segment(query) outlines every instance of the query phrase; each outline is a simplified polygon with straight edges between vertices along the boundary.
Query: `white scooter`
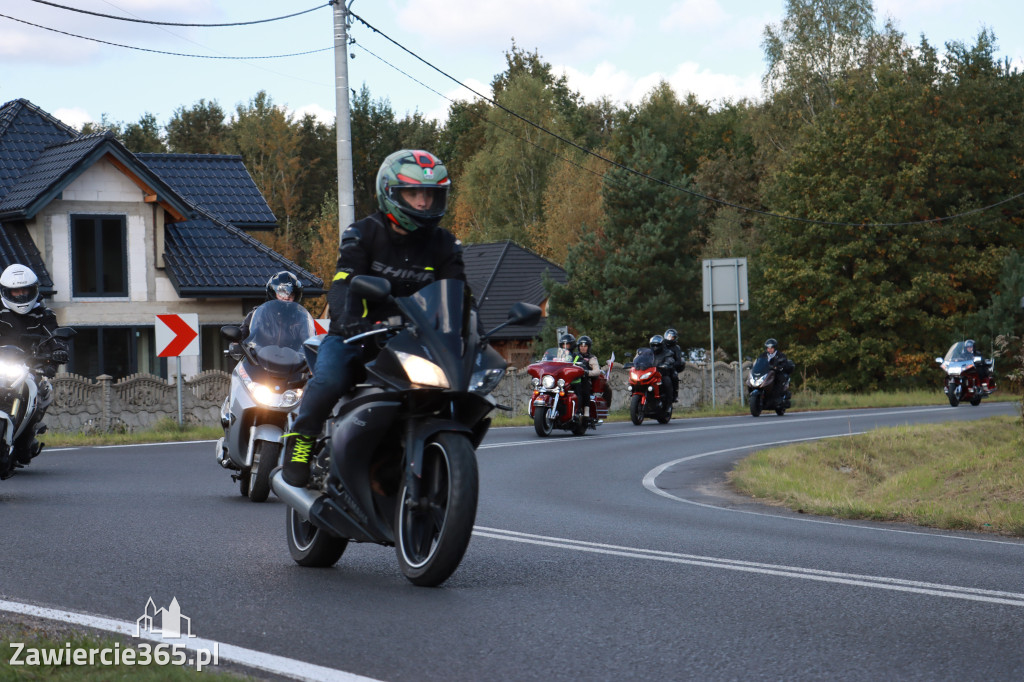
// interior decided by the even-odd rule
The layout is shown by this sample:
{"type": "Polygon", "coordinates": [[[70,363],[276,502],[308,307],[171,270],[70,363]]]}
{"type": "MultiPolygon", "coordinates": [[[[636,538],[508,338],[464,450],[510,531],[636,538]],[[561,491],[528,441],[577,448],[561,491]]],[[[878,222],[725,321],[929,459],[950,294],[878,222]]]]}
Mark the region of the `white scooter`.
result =
{"type": "Polygon", "coordinates": [[[216,443],[216,459],[223,467],[236,472],[231,478],[239,482],[241,494],[256,502],[264,502],[270,494],[270,473],[278,465],[282,446],[281,441],[288,416],[299,404],[303,388],[310,376],[302,346],[303,342],[316,335],[313,319],[299,303],[273,300],[262,304],[251,317],[249,337],[243,339],[239,326],[230,325],[221,328],[222,335],[233,343],[229,353],[239,361],[232,373],[230,392],[222,407],[221,422],[226,434],[216,443]]]}

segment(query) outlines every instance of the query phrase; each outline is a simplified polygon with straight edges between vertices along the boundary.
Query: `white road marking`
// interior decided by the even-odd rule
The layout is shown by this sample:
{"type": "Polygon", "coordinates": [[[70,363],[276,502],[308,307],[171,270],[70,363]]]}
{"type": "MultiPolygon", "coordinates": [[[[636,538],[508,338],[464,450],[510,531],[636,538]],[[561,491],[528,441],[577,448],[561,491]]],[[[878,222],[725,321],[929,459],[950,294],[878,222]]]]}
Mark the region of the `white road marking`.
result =
{"type": "Polygon", "coordinates": [[[477,526],[474,530],[474,535],[488,538],[591,553],[738,571],[903,592],[1013,606],[1024,607],[1024,594],[900,579],[881,576],[873,576],[746,561],[620,546],[524,533],[477,526]]]}
{"type": "MultiPolygon", "coordinates": [[[[204,638],[185,638],[165,639],[147,632],[141,632],[140,639],[177,644],[191,650],[204,649],[210,651],[217,645],[221,659],[298,680],[338,682],[380,682],[375,679],[245,648],[204,638]]],[[[37,617],[134,637],[138,625],[134,622],[122,621],[65,610],[51,609],[13,601],[0,600],[0,611],[37,617]]]]}

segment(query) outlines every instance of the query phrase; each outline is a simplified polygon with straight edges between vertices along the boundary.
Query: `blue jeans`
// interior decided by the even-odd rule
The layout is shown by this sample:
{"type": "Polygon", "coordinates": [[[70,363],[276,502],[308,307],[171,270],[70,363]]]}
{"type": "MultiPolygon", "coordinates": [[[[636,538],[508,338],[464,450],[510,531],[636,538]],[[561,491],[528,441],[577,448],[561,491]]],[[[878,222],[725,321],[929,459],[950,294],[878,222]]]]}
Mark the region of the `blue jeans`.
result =
{"type": "Polygon", "coordinates": [[[362,362],[362,352],[359,344],[346,344],[341,336],[328,335],[321,341],[312,379],[306,384],[292,431],[308,436],[318,436],[333,407],[342,396],[354,386],[355,367],[362,362]]]}

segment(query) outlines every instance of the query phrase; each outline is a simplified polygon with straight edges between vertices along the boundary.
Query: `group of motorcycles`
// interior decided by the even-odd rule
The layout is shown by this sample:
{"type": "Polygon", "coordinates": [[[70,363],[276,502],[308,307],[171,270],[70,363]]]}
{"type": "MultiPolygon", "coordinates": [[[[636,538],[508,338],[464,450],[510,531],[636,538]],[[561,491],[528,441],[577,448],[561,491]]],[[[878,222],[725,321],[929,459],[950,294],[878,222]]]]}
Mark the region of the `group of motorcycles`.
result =
{"type": "Polygon", "coordinates": [[[512,307],[506,322],[481,336],[468,289],[460,280],[438,280],[409,297],[393,298],[387,279],[360,275],[349,284],[354,294],[370,301],[388,301],[403,313],[345,341],[362,345],[372,356],[358,385],[335,405],[312,449],[310,482],[303,489],[287,484],[280,473],[281,436],[289,430],[305,384],[311,377],[319,342],[311,316],[297,302],[267,301],[254,313],[246,339],[238,326],[224,326],[220,332],[233,343],[229,351],[239,361],[232,373],[230,393],[221,411],[225,436],[216,444],[216,458],[238,482],[241,494],[254,501],[265,501],[271,489],[286,505],[286,533],[290,554],[299,565],[325,567],[337,562],[350,542],[367,542],[394,547],[401,572],[415,585],[440,585],[456,570],[468,545],[475,519],[478,491],[478,475],[475,451],[487,433],[496,402],[490,394],[504,375],[507,363],[487,342],[490,335],[509,324],[535,324],[541,317],[541,308],[521,302],[512,307]]]}

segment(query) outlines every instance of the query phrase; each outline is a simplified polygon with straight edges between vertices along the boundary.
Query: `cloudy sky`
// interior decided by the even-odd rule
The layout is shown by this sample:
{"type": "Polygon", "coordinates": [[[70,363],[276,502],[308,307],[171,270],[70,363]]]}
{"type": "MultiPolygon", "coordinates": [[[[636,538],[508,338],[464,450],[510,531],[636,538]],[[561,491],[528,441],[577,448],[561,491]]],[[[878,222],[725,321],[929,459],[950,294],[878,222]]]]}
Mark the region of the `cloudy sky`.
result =
{"type": "MultiPolygon", "coordinates": [[[[765,68],[761,46],[764,27],[783,18],[786,0],[554,0],[354,0],[350,9],[380,33],[357,21],[352,24],[348,81],[356,89],[365,83],[374,99],[387,99],[398,116],[417,111],[442,120],[451,100],[470,96],[456,80],[488,95],[491,78],[505,69],[504,53],[513,45],[539,53],[589,101],[605,96],[619,103],[639,101],[660,80],[667,80],[678,93],[693,92],[703,101],[758,97],[765,68]]],[[[165,125],[177,108],[215,99],[229,113],[262,90],[291,111],[333,117],[335,97],[333,13],[324,0],[45,0],[4,0],[0,5],[0,102],[23,97],[78,128],[86,121],[134,122],[147,112],[165,125]],[[305,10],[313,11],[281,21],[229,27],[156,26],[89,15],[52,5],[141,20],[190,24],[250,22],[305,10]]],[[[934,46],[953,41],[972,43],[984,27],[995,31],[999,53],[1024,66],[1024,4],[1016,0],[875,0],[876,18],[891,17],[914,44],[923,33],[934,46]]]]}

